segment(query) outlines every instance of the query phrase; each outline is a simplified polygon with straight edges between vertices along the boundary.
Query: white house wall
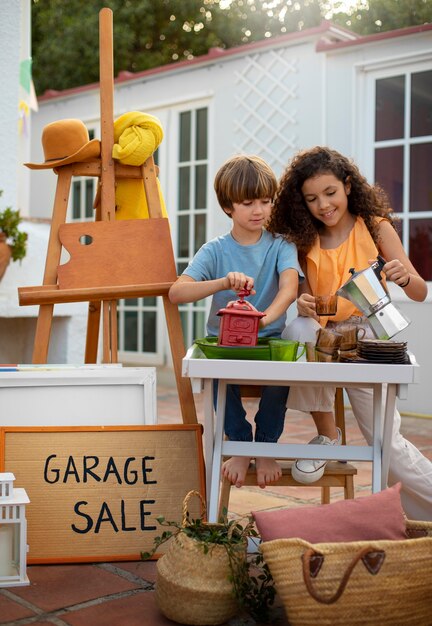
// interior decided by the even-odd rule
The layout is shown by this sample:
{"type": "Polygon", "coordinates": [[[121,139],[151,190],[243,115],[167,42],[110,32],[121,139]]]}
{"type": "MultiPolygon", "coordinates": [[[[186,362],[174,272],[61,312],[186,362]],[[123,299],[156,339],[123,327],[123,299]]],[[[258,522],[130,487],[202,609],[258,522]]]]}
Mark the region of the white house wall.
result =
{"type": "Polygon", "coordinates": [[[19,80],[20,74],[20,61],[26,56],[27,50],[23,50],[23,41],[21,35],[21,30],[26,17],[24,13],[30,9],[29,1],[0,2],[0,74],[2,78],[2,96],[0,110],[0,142],[3,148],[0,152],[0,189],[4,192],[0,204],[0,209],[10,206],[15,209],[19,208],[17,166],[21,140],[18,133],[18,108],[21,92],[19,80]]]}
{"type": "MultiPolygon", "coordinates": [[[[160,152],[160,178],[169,214],[173,217],[176,203],[177,129],[178,111],[196,105],[207,106],[209,113],[209,192],[208,237],[227,231],[230,222],[217,205],[212,186],[214,173],[225,159],[237,152],[259,154],[269,162],[279,177],[288,159],[299,149],[319,144],[327,144],[354,158],[366,174],[371,172],[370,156],[371,146],[363,145],[368,134],[362,65],[375,64],[382,60],[424,53],[432,63],[432,30],[412,36],[391,38],[324,51],[316,51],[318,36],[256,50],[245,47],[244,54],[232,55],[216,54],[204,64],[191,64],[151,73],[115,84],[114,117],[131,110],[141,110],[158,116],[163,124],[165,136],[160,152]]],[[[62,118],[75,117],[81,119],[99,135],[99,90],[95,88],[40,102],[40,111],[33,116],[32,139],[32,161],[43,161],[40,139],[43,127],[48,123],[62,118]]],[[[413,321],[406,333],[411,348],[422,365],[422,383],[410,392],[409,399],[401,404],[405,411],[432,414],[432,408],[428,395],[428,383],[432,369],[430,362],[431,341],[419,341],[418,327],[425,328],[427,319],[431,319],[431,301],[421,305],[409,302],[396,289],[394,299],[413,321]]],[[[31,171],[32,216],[50,218],[57,177],[50,171],[31,171]]],[[[176,224],[173,218],[172,223],[174,242],[176,224]]]]}

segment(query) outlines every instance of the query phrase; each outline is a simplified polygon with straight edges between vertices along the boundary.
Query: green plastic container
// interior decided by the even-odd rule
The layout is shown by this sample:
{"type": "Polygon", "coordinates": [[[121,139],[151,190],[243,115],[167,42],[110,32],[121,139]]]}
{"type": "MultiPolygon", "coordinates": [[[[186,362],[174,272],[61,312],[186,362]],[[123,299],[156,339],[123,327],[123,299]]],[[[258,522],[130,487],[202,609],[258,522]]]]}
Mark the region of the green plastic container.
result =
{"type": "Polygon", "coordinates": [[[268,361],[272,360],[283,361],[293,361],[298,360],[305,350],[304,344],[292,341],[270,338],[262,338],[258,339],[258,344],[254,346],[221,346],[217,344],[219,338],[215,337],[208,337],[195,340],[195,344],[199,347],[206,357],[210,359],[258,360],[268,361]]]}
{"type": "Polygon", "coordinates": [[[199,347],[206,357],[210,359],[223,359],[246,360],[261,360],[270,361],[271,359],[269,342],[270,338],[266,338],[258,339],[258,344],[255,346],[223,346],[217,345],[218,337],[207,337],[195,340],[195,344],[199,347]]]}

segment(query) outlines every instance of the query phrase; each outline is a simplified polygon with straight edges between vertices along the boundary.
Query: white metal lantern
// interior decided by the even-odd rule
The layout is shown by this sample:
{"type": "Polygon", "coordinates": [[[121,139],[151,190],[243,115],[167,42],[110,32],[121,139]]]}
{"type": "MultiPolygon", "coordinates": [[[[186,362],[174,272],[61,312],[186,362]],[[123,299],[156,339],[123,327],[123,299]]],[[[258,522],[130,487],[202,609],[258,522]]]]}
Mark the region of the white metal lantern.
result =
{"type": "Polygon", "coordinates": [[[25,489],[12,487],[15,477],[13,473],[0,473],[0,587],[16,586],[29,584],[29,580],[26,574],[27,532],[27,524],[25,514],[25,505],[30,502],[25,489]]]}

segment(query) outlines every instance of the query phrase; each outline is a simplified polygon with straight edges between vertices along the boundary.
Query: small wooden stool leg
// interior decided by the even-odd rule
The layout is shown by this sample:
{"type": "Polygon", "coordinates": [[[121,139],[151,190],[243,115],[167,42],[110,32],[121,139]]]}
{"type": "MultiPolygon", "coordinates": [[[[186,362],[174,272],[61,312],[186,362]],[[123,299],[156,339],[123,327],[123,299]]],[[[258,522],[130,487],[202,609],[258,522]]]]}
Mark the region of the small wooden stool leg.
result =
{"type": "Polygon", "coordinates": [[[329,504],[330,502],[330,488],[326,486],[322,486],[321,489],[321,503],[324,504],[329,504]]]}
{"type": "Polygon", "coordinates": [[[354,499],[354,483],[353,476],[351,475],[347,475],[345,480],[344,495],[345,499],[354,499]]]}

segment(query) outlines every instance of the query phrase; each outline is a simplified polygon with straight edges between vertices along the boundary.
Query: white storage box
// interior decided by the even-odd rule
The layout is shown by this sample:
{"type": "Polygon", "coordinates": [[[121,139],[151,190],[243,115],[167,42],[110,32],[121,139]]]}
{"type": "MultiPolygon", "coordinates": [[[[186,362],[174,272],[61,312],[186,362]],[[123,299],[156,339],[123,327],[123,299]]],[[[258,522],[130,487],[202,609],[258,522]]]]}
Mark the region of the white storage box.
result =
{"type": "Polygon", "coordinates": [[[79,367],[75,369],[59,366],[59,369],[42,369],[15,371],[0,371],[0,426],[41,426],[150,425],[157,423],[156,392],[156,371],[154,367],[131,368],[114,367],[79,367]]]}

